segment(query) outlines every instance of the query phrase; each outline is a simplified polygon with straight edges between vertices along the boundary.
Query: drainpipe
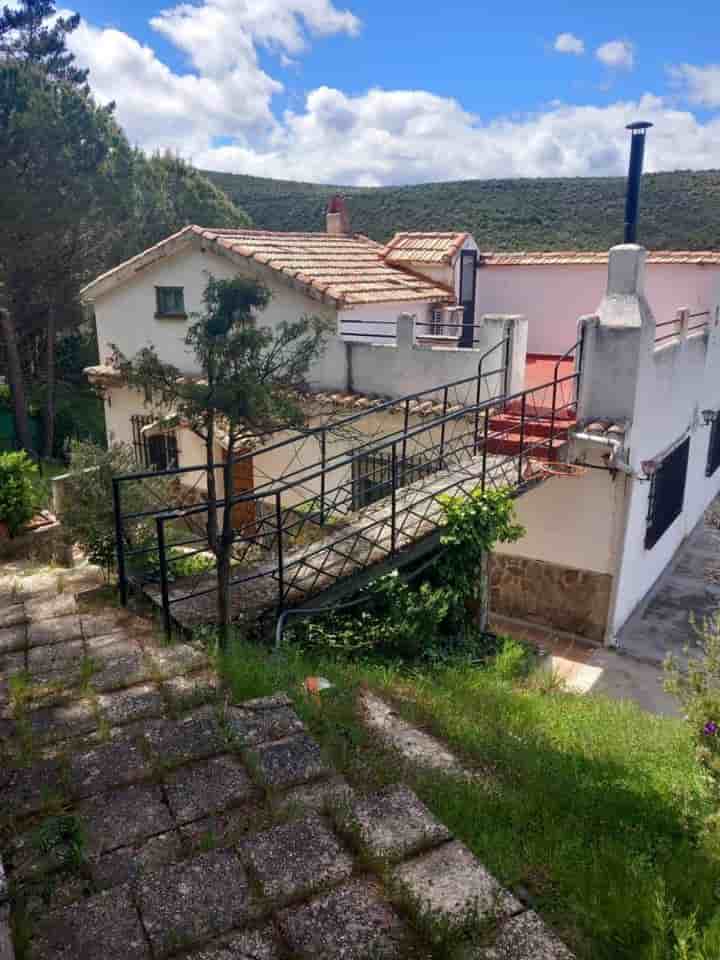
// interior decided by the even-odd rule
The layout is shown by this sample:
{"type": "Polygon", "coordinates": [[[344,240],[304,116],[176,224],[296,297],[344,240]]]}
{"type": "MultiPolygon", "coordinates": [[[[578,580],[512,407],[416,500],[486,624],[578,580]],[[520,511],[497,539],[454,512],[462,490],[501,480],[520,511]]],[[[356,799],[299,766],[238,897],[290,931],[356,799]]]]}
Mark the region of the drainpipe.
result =
{"type": "Polygon", "coordinates": [[[574,432],[572,436],[574,440],[579,440],[593,444],[610,448],[611,452],[608,462],[608,469],[617,470],[631,477],[637,477],[632,468],[621,456],[623,449],[623,441],[618,440],[594,434],[579,432],[574,432]]]}

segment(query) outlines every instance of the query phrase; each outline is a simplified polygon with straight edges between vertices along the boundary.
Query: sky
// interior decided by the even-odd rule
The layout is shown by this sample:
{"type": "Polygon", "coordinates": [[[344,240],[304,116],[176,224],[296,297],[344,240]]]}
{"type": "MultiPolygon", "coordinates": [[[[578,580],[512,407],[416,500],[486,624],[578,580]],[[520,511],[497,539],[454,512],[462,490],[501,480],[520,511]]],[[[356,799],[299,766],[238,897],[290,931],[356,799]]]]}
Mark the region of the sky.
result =
{"type": "Polygon", "coordinates": [[[81,0],[75,8],[84,19],[69,42],[80,63],[90,68],[90,83],[99,101],[115,100],[117,116],[132,142],[147,150],[172,149],[202,168],[324,183],[378,185],[475,178],[602,175],[621,174],[627,169],[628,138],[624,124],[639,118],[654,123],[647,140],[646,170],[719,168],[720,162],[720,9],[714,0],[695,0],[682,9],[666,0],[611,0],[570,4],[553,0],[484,4],[462,0],[332,0],[197,0],[166,6],[160,0],[81,0]]]}

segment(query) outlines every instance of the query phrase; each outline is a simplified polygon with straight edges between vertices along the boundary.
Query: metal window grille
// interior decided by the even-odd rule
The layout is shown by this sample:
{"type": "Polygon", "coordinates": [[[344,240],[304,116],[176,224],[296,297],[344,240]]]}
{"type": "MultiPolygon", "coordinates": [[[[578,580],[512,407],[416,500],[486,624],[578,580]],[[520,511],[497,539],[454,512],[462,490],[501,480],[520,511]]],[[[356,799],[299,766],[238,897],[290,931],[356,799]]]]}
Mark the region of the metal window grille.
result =
{"type": "Polygon", "coordinates": [[[645,548],[650,549],[654,546],[682,511],[686,481],[690,440],[689,437],[665,457],[652,478],[650,490],[645,541],[645,548]]]}
{"type": "MultiPolygon", "coordinates": [[[[361,509],[389,495],[392,490],[392,453],[376,453],[358,457],[352,464],[352,502],[354,511],[361,509]]],[[[398,464],[398,487],[406,486],[441,469],[439,458],[433,455],[416,454],[408,456],[398,464]]]]}
{"type": "Polygon", "coordinates": [[[706,476],[711,477],[720,465],[720,418],[713,421],[710,433],[707,462],[706,467],[706,476]]]}
{"type": "Polygon", "coordinates": [[[156,307],[158,316],[166,316],[183,315],[185,312],[184,299],[184,287],[156,287],[156,307]]]}
{"type": "Polygon", "coordinates": [[[134,453],[138,463],[146,469],[166,470],[178,466],[178,456],[177,439],[174,433],[170,432],[148,436],[143,433],[143,428],[154,422],[156,418],[151,415],[132,415],[131,420],[134,453]]]}

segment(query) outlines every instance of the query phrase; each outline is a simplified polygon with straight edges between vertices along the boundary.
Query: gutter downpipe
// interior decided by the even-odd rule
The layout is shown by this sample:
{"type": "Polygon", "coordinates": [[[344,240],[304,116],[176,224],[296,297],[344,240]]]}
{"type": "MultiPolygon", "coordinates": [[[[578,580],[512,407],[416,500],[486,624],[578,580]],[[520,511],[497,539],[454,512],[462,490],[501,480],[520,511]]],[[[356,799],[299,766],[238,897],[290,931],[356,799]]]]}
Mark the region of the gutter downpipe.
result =
{"type": "Polygon", "coordinates": [[[622,441],[587,433],[579,432],[573,432],[572,439],[611,448],[611,452],[608,464],[608,469],[617,470],[632,478],[639,479],[632,468],[625,460],[621,458],[621,452],[624,448],[624,443],[622,441]]]}

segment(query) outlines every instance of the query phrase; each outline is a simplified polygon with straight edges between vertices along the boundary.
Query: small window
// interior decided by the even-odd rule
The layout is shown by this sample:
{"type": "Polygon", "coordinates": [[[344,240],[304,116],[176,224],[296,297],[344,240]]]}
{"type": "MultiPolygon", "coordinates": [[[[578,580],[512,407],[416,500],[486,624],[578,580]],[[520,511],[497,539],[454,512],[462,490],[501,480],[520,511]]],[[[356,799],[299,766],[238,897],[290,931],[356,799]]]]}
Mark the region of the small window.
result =
{"type": "Polygon", "coordinates": [[[165,433],[158,435],[153,435],[148,438],[147,448],[149,467],[153,468],[158,471],[164,471],[178,466],[178,454],[176,437],[174,433],[165,433]]]}
{"type": "Polygon", "coordinates": [[[684,499],[690,442],[689,437],[664,458],[655,473],[651,481],[645,541],[645,549],[651,549],[658,541],[682,511],[684,499]]]}
{"type": "Polygon", "coordinates": [[[433,308],[431,312],[430,334],[440,336],[443,332],[443,308],[433,308]]]}
{"type": "Polygon", "coordinates": [[[156,287],[156,316],[161,317],[185,317],[184,292],[184,287],[156,287]]]}
{"type": "Polygon", "coordinates": [[[712,477],[720,465],[720,418],[713,421],[710,433],[707,462],[706,467],[706,477],[712,477]]]}

